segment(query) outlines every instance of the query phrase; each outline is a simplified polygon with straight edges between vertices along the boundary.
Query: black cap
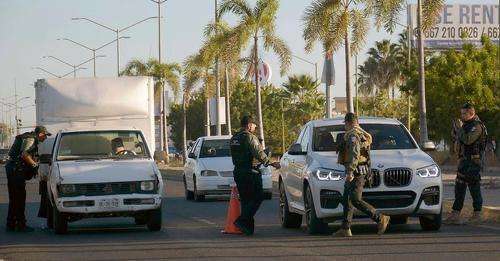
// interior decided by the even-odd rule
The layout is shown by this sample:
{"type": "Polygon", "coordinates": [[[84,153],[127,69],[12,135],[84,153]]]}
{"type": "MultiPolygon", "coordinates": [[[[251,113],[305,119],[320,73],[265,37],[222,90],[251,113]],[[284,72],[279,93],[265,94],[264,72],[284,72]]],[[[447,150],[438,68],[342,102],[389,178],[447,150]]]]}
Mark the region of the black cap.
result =
{"type": "Polygon", "coordinates": [[[466,102],[461,108],[462,109],[474,109],[474,107],[470,102],[466,102]]]}
{"type": "Polygon", "coordinates": [[[112,148],[116,148],[125,146],[123,144],[123,140],[121,138],[117,137],[118,138],[115,138],[111,140],[111,144],[112,148]]]}
{"type": "Polygon", "coordinates": [[[344,122],[348,122],[351,123],[358,119],[358,116],[355,114],[351,112],[350,112],[346,114],[344,120],[344,122]]]}
{"type": "Polygon", "coordinates": [[[240,125],[241,123],[241,127],[246,127],[248,124],[253,123],[254,123],[254,120],[252,116],[250,115],[245,115],[241,118],[240,125]]]}
{"type": "Polygon", "coordinates": [[[47,136],[51,136],[52,134],[49,132],[47,130],[45,126],[39,125],[41,126],[37,126],[35,129],[35,133],[38,134],[43,133],[47,136]]]}

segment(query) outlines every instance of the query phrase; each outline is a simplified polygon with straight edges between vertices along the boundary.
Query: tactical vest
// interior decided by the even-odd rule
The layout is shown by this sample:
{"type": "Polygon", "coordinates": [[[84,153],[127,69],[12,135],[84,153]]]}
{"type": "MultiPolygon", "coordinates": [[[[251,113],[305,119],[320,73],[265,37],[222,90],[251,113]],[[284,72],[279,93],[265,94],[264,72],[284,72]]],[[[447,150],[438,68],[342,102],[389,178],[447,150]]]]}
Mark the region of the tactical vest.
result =
{"type": "MultiPolygon", "coordinates": [[[[28,132],[16,136],[13,144],[10,149],[8,154],[11,160],[13,161],[17,161],[20,159],[23,141],[28,138],[32,138],[35,139],[35,146],[37,145],[36,134],[33,132],[28,132]]],[[[31,155],[34,156],[36,155],[31,155]]]]}
{"type": "Polygon", "coordinates": [[[468,122],[464,122],[463,126],[462,127],[465,133],[470,133],[475,126],[477,125],[481,126],[482,132],[481,137],[472,144],[468,145],[461,143],[461,148],[460,152],[461,152],[460,156],[465,158],[468,159],[478,158],[482,157],[482,155],[485,149],[486,141],[487,137],[486,133],[486,129],[484,125],[480,120],[476,119],[468,122]]]}
{"type": "Polygon", "coordinates": [[[252,167],[253,157],[247,143],[247,139],[246,135],[250,135],[249,133],[244,131],[240,131],[233,136],[230,141],[230,146],[232,159],[235,169],[251,169],[252,167]]]}

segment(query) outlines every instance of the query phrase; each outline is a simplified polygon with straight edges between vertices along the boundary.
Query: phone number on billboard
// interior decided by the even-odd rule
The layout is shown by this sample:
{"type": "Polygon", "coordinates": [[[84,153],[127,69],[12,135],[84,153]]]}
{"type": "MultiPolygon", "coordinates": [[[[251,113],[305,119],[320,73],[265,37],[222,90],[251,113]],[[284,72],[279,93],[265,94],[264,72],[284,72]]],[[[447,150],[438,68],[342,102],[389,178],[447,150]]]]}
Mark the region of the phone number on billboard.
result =
{"type": "Polygon", "coordinates": [[[448,39],[453,38],[460,39],[461,37],[470,38],[474,38],[478,39],[483,35],[485,35],[492,39],[497,39],[500,35],[500,27],[485,27],[481,28],[477,27],[464,27],[432,27],[424,33],[426,39],[448,39]]]}

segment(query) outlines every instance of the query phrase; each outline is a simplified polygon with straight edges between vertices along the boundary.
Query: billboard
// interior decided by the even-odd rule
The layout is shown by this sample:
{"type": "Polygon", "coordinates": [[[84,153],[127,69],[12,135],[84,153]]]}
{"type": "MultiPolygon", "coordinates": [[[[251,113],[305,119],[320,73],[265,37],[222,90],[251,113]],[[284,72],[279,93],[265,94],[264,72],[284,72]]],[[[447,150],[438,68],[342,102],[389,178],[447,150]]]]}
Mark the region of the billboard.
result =
{"type": "MultiPolygon", "coordinates": [[[[436,25],[424,32],[424,43],[426,48],[444,49],[454,47],[460,47],[466,43],[479,45],[482,34],[485,35],[498,44],[500,34],[499,15],[499,5],[489,4],[450,4],[444,5],[437,19],[436,25]]],[[[409,5],[408,12],[408,24],[413,28],[414,36],[413,40],[416,40],[417,14],[417,5],[409,5]]]]}

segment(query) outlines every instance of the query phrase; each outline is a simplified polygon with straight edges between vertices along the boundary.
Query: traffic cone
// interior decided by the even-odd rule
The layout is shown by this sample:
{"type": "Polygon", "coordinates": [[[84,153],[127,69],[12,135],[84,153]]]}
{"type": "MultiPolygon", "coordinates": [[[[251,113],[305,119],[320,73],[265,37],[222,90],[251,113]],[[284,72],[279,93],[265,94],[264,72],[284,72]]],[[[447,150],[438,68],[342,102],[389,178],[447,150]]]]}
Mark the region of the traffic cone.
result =
{"type": "Polygon", "coordinates": [[[231,193],[231,197],[229,202],[229,206],[227,214],[225,228],[221,232],[225,234],[242,234],[242,231],[239,230],[234,224],[234,223],[238,217],[239,217],[241,212],[240,208],[240,204],[237,187],[233,185],[232,188],[231,193]]]}

